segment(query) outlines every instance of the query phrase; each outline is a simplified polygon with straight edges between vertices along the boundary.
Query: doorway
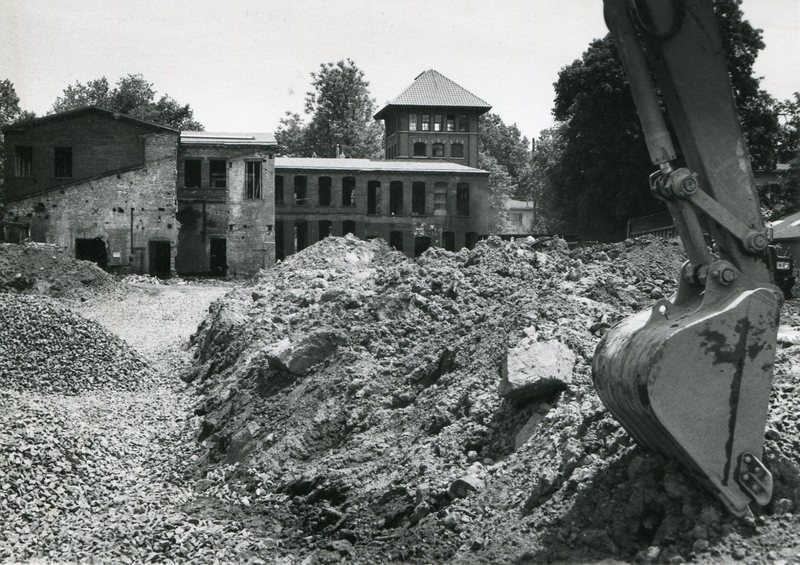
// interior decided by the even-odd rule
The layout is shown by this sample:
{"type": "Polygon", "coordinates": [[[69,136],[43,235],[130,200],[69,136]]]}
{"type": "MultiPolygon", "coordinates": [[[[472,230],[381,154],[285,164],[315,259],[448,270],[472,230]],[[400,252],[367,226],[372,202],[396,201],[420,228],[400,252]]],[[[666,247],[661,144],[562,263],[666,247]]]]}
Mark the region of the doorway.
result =
{"type": "Polygon", "coordinates": [[[94,238],[75,238],[75,255],[76,259],[90,261],[95,263],[102,268],[106,267],[108,263],[108,257],[105,243],[100,237],[94,238]]]}
{"type": "Polygon", "coordinates": [[[148,244],[149,262],[149,274],[153,276],[164,277],[169,277],[171,274],[171,245],[169,241],[150,240],[148,244]]]}
{"type": "Polygon", "coordinates": [[[226,276],[227,272],[227,267],[226,238],[210,238],[210,271],[213,276],[226,276]]]}

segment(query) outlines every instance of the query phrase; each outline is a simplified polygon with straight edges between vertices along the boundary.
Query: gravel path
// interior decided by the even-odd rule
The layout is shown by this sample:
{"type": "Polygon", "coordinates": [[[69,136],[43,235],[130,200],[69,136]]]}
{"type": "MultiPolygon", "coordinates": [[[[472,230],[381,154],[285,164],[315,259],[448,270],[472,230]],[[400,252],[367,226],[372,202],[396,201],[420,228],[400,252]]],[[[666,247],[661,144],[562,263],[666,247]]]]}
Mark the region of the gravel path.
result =
{"type": "Polygon", "coordinates": [[[76,307],[79,313],[113,331],[162,371],[157,386],[146,392],[99,391],[71,396],[0,389],[0,561],[184,562],[259,561],[257,556],[270,554],[267,542],[224,514],[211,518],[184,511],[200,502],[197,482],[182,473],[195,448],[187,418],[194,400],[177,376],[189,359],[188,339],[207,312],[209,304],[231,288],[187,285],[132,289],[124,298],[112,297],[76,307]]]}

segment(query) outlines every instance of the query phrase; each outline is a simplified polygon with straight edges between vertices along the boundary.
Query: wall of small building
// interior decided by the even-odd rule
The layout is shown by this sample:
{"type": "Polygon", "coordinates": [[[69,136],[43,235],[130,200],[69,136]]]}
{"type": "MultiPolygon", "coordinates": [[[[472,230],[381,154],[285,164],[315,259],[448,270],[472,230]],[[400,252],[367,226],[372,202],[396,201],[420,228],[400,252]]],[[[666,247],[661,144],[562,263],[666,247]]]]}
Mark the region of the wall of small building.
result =
{"type": "MultiPolygon", "coordinates": [[[[106,114],[87,114],[15,127],[7,131],[5,139],[5,193],[7,201],[16,200],[37,194],[62,185],[76,182],[141,165],[146,157],[142,136],[152,133],[153,128],[126,121],[118,120],[106,114]],[[55,177],[54,147],[70,147],[72,152],[72,173],[70,177],[55,177]],[[15,173],[15,156],[17,146],[32,147],[32,175],[18,178],[15,173]]],[[[177,132],[169,135],[177,136],[177,132]]]]}
{"type": "Polygon", "coordinates": [[[275,263],[274,147],[238,147],[207,145],[185,145],[180,148],[178,167],[178,188],[179,216],[182,226],[176,268],[180,274],[221,273],[212,269],[212,240],[225,239],[226,273],[230,275],[250,275],[275,263]],[[261,163],[262,190],[260,199],[247,198],[245,190],[246,164],[249,160],[261,163]],[[222,189],[210,187],[209,162],[213,159],[226,159],[226,187],[222,189]],[[184,188],[185,159],[201,159],[201,187],[184,188]]]}
{"type": "MultiPolygon", "coordinates": [[[[151,242],[168,242],[170,251],[169,270],[173,271],[180,225],[176,220],[176,196],[175,191],[178,132],[146,133],[140,136],[144,162],[142,166],[134,170],[113,174],[52,190],[7,204],[7,219],[29,223],[31,237],[34,241],[58,244],[75,257],[77,240],[98,239],[105,245],[109,268],[129,268],[138,273],[150,273],[151,242]]],[[[116,153],[113,141],[109,141],[109,151],[116,153]]]]}
{"type": "Polygon", "coordinates": [[[330,235],[337,236],[345,235],[346,222],[355,222],[355,236],[364,239],[380,237],[391,243],[393,232],[401,232],[403,236],[402,251],[410,257],[415,257],[415,242],[417,237],[429,237],[433,246],[444,247],[443,233],[452,233],[455,250],[473,245],[477,238],[488,233],[489,206],[486,174],[433,174],[358,171],[354,172],[307,170],[293,170],[278,168],[275,173],[283,178],[283,204],[276,204],[276,228],[278,232],[277,257],[282,258],[296,252],[297,228],[305,233],[306,245],[310,245],[320,240],[320,222],[330,222],[330,235]],[[470,188],[470,215],[457,216],[456,195],[458,183],[468,183],[470,188]],[[390,215],[390,186],[393,181],[403,182],[403,204],[401,214],[390,215]],[[425,214],[412,214],[412,187],[415,182],[425,183],[425,214]],[[330,177],[332,181],[331,206],[319,206],[318,182],[320,177],[330,177]],[[446,212],[437,214],[434,209],[434,191],[436,182],[447,183],[446,212]],[[367,214],[367,202],[368,184],[373,181],[381,182],[376,214],[367,214]],[[355,207],[342,204],[343,177],[355,177],[355,207]],[[294,202],[294,180],[295,176],[305,176],[307,180],[307,203],[299,205],[294,202]]]}

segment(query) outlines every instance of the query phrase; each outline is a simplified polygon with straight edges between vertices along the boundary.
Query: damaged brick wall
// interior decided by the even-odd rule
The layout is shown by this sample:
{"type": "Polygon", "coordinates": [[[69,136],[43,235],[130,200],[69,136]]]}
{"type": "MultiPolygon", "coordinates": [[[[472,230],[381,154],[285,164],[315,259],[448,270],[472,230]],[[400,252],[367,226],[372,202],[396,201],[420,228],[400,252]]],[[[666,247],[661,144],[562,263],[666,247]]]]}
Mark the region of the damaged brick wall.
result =
{"type": "Polygon", "coordinates": [[[169,243],[169,270],[174,272],[174,260],[177,250],[179,224],[176,220],[176,190],[177,132],[164,132],[141,135],[144,149],[144,163],[140,168],[72,184],[6,204],[11,220],[29,222],[33,241],[54,243],[62,247],[72,256],[76,256],[76,241],[99,238],[105,245],[109,268],[128,268],[139,273],[151,272],[151,251],[155,242],[169,243]]]}

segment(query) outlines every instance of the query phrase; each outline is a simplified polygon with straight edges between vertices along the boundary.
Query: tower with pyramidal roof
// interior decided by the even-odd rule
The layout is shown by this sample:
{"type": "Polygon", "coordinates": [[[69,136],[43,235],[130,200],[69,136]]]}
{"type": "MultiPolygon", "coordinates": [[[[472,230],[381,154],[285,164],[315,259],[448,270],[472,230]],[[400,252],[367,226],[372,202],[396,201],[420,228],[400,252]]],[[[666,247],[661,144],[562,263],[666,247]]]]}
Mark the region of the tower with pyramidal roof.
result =
{"type": "Polygon", "coordinates": [[[433,160],[449,161],[472,167],[478,167],[478,128],[479,116],[491,109],[491,105],[435,70],[431,69],[423,72],[401,93],[387,104],[375,115],[375,119],[382,119],[385,124],[385,142],[384,153],[386,159],[433,160]]]}

